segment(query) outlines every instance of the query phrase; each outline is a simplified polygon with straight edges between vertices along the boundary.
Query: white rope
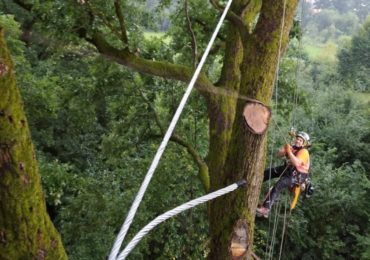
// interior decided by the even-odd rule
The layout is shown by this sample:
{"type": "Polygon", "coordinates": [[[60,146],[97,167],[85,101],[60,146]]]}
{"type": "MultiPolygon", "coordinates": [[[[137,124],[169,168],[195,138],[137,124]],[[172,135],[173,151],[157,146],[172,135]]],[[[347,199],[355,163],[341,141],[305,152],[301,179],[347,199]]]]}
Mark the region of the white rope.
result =
{"type": "Polygon", "coordinates": [[[226,187],[213,192],[183,204],[157,217],[148,224],[138,232],[135,236],[129,243],[118,257],[117,260],[124,260],[128,255],[145,235],[156,226],[162,222],[186,210],[213,199],[231,192],[244,185],[246,183],[242,180],[241,182],[235,183],[226,187]]]}
{"type": "Polygon", "coordinates": [[[201,70],[220,28],[232,3],[232,0],[229,0],[224,10],[210,41],[194,74],[179,105],[159,148],[158,148],[157,152],[147,173],[145,178],[135,199],[131,207],[123,225],[116,239],[112,248],[109,256],[109,260],[115,260],[121,246],[123,240],[126,235],[129,228],[132,222],[138,207],[141,201],[162,155],[173,132],[179,118],[201,70]]]}

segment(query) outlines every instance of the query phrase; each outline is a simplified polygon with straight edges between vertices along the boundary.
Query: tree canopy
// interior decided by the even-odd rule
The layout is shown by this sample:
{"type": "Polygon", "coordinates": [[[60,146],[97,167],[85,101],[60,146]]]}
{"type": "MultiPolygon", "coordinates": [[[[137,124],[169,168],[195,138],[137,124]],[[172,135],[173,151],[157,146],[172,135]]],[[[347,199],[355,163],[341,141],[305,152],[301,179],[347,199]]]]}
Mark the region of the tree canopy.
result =
{"type": "MultiPolygon", "coordinates": [[[[159,226],[146,237],[130,255],[130,259],[227,259],[229,240],[235,223],[240,219],[247,219],[250,236],[248,254],[254,253],[261,258],[268,258],[272,222],[261,220],[254,221],[254,212],[259,198],[263,167],[270,162],[270,152],[285,142],[290,125],[310,133],[313,140],[311,177],[315,186],[314,196],[298,204],[287,224],[287,235],[281,240],[283,222],[279,223],[272,254],[278,257],[278,246],[283,245],[283,259],[307,258],[316,259],[342,258],[347,259],[366,259],[369,255],[369,233],[367,201],[369,190],[369,154],[368,89],[353,85],[361,78],[361,84],[369,79],[367,74],[354,74],[366,68],[366,50],[367,23],[356,33],[359,23],[350,13],[322,6],[322,13],[305,28],[305,21],[297,22],[288,44],[288,37],[295,13],[296,1],[287,1],[285,21],[282,35],[283,1],[273,4],[268,1],[235,1],[215,44],[173,136],[140,207],[127,239],[156,216],[182,203],[243,178],[251,185],[244,190],[183,213],[159,226]],[[270,106],[272,114],[268,135],[256,136],[245,129],[241,114],[246,100],[232,98],[222,90],[245,97],[255,98],[270,106]],[[273,89],[281,42],[282,48],[277,89],[273,89]],[[330,22],[322,29],[319,16],[330,22]],[[319,31],[320,42],[310,34],[319,31]],[[328,34],[331,25],[335,25],[335,33],[328,34]],[[343,66],[352,62],[353,66],[343,66]]],[[[222,6],[216,1],[160,1],[52,1],[38,5],[19,0],[2,2],[0,21],[15,63],[15,70],[37,154],[48,213],[61,235],[69,259],[93,259],[106,257],[168,124],[182,95],[185,84],[190,78],[219,17],[222,6]]],[[[284,219],[282,211],[276,213],[277,219],[284,219]]],[[[262,185],[262,195],[268,187],[262,185]]]]}

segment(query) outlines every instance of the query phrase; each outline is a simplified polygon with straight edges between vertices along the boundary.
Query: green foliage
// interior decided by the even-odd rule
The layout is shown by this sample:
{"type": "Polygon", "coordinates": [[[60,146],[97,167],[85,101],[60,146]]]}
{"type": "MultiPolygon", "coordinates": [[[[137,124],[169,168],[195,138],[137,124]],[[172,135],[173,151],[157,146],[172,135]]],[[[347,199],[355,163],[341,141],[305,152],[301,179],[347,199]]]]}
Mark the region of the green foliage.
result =
{"type": "Polygon", "coordinates": [[[8,47],[12,54],[15,64],[20,64],[26,62],[23,56],[25,44],[19,38],[22,32],[19,23],[16,22],[13,15],[9,15],[1,14],[0,12],[0,28],[4,28],[5,32],[5,36],[7,40],[7,43],[8,47]]]}
{"type": "MultiPolygon", "coordinates": [[[[74,157],[73,163],[82,168],[88,164],[92,164],[99,150],[99,145],[100,139],[96,137],[104,133],[104,97],[102,101],[97,94],[104,92],[100,87],[101,82],[94,77],[94,68],[89,64],[93,63],[96,57],[90,57],[83,59],[79,65],[76,65],[73,59],[81,56],[75,53],[71,53],[62,55],[40,62],[20,77],[23,92],[26,96],[25,103],[28,108],[28,113],[35,115],[30,118],[30,125],[32,126],[34,138],[42,151],[48,155],[59,158],[63,163],[74,157]],[[82,66],[78,70],[76,66],[82,66]],[[89,70],[93,70],[89,76],[89,70]]],[[[108,81],[106,78],[101,81],[108,81]]],[[[104,66],[102,62],[98,64],[104,66]]]]}
{"type": "MultiPolygon", "coordinates": [[[[370,228],[368,224],[369,212],[367,205],[370,187],[369,177],[370,161],[369,137],[368,104],[367,93],[361,94],[343,85],[343,79],[349,79],[345,74],[339,75],[334,59],[333,47],[327,44],[327,50],[318,49],[317,58],[313,58],[311,54],[305,55],[292,41],[287,55],[281,63],[279,79],[277,115],[273,113],[273,119],[275,123],[270,126],[269,152],[277,149],[277,147],[289,139],[286,133],[292,120],[295,127],[309,132],[313,141],[313,145],[310,150],[312,167],[311,176],[315,189],[314,195],[303,202],[301,198],[297,207],[287,219],[288,223],[281,259],[365,259],[369,256],[368,248],[370,228]],[[304,102],[298,102],[298,106],[294,108],[294,99],[291,98],[298,89],[299,97],[304,97],[304,102]],[[294,73],[297,65],[299,70],[294,73]]],[[[273,238],[276,239],[272,257],[278,257],[282,240],[285,196],[292,196],[287,194],[281,197],[280,206],[276,205],[269,221],[263,220],[257,222],[257,228],[255,232],[255,251],[259,257],[268,257],[269,252],[266,248],[273,238]],[[274,220],[277,224],[277,231],[274,235],[273,228],[274,220]],[[279,212],[276,220],[275,209],[279,212]]],[[[282,163],[272,161],[273,166],[282,163]]],[[[348,65],[348,71],[354,72],[348,65]]]]}
{"type": "Polygon", "coordinates": [[[369,91],[370,82],[369,79],[370,67],[369,58],[367,54],[370,53],[370,16],[365,22],[359,31],[352,39],[350,46],[345,46],[341,51],[338,56],[339,60],[339,72],[346,83],[351,87],[357,90],[364,91],[369,91]]]}
{"type": "Polygon", "coordinates": [[[316,163],[314,179],[316,181],[315,194],[311,199],[307,199],[302,207],[298,209],[289,225],[289,234],[285,251],[289,259],[293,259],[299,257],[310,259],[329,259],[334,257],[344,259],[365,259],[361,257],[367,252],[364,247],[366,240],[358,239],[362,237],[368,237],[370,230],[367,224],[370,211],[366,205],[370,190],[370,183],[365,171],[358,161],[351,165],[347,165],[336,169],[331,168],[324,160],[317,160],[316,163]],[[300,246],[296,246],[299,240],[300,246]]]}
{"type": "MultiPolygon", "coordinates": [[[[9,30],[7,36],[16,59],[17,71],[33,136],[40,154],[40,165],[48,209],[62,235],[70,259],[102,259],[106,257],[159,144],[162,133],[158,122],[166,128],[183,93],[184,84],[172,81],[138,75],[97,56],[90,45],[81,43],[72,32],[90,34],[98,28],[115,47],[122,48],[117,20],[111,18],[115,15],[113,1],[89,1],[90,5],[71,1],[50,1],[34,7],[33,14],[42,18],[33,27],[40,37],[48,40],[27,45],[20,41],[20,27],[12,16],[0,16],[0,24],[9,30]],[[88,11],[95,12],[96,18],[92,23],[88,11]]],[[[314,142],[312,149],[312,175],[316,189],[315,195],[294,211],[289,224],[283,259],[315,259],[348,258],[365,259],[369,257],[369,238],[368,211],[365,198],[369,196],[369,130],[367,108],[358,102],[356,94],[340,85],[335,58],[337,42],[354,32],[358,25],[352,13],[326,10],[314,17],[315,21],[308,24],[309,35],[316,34],[323,45],[310,44],[320,48],[316,55],[304,52],[300,41],[292,40],[286,57],[282,60],[278,82],[277,109],[270,127],[270,150],[285,142],[290,124],[311,134],[314,142]]],[[[191,64],[190,35],[187,30],[182,2],[166,1],[122,1],[122,8],[132,14],[126,18],[130,37],[129,47],[145,58],[170,61],[181,64],[191,64]],[[167,14],[171,20],[171,29],[165,32],[171,42],[160,37],[144,37],[146,30],[168,25],[167,14]]],[[[146,224],[156,216],[204,193],[197,175],[197,167],[181,146],[170,143],[151,183],[128,235],[127,241],[146,224]]],[[[129,259],[204,259],[208,252],[208,225],[206,219],[206,205],[179,215],[154,229],[130,255],[129,259]]],[[[198,150],[204,158],[208,148],[208,131],[205,105],[199,94],[193,93],[175,132],[198,150]]],[[[205,1],[191,1],[189,7],[200,54],[205,47],[217,18],[217,12],[205,1]]],[[[257,222],[255,249],[259,256],[263,256],[265,242],[271,234],[265,221],[257,222]]],[[[219,52],[209,58],[205,69],[217,80],[220,71],[221,61],[219,52]]],[[[350,45],[367,53],[367,29],[366,24],[350,45]]],[[[17,17],[22,12],[14,5],[7,5],[17,17]]],[[[356,56],[362,67],[366,65],[357,51],[356,56]]],[[[354,71],[347,67],[349,73],[341,76],[348,78],[354,71]]],[[[369,79],[364,70],[359,78],[369,79]]],[[[344,49],[345,54],[349,57],[350,49],[344,49]]],[[[338,57],[343,64],[349,61],[338,57]]]]}
{"type": "MultiPolygon", "coordinates": [[[[83,259],[104,258],[108,253],[123,219],[138,189],[159,141],[160,131],[154,119],[155,111],[164,127],[167,125],[182,94],[182,84],[164,80],[154,80],[131,73],[94,55],[88,46],[74,47],[66,44],[62,49],[56,49],[52,44],[49,50],[56,53],[39,60],[37,48],[28,48],[18,54],[20,58],[28,57],[28,61],[18,65],[18,71],[22,71],[19,80],[25,100],[33,137],[42,154],[40,158],[43,181],[49,213],[60,231],[70,259],[83,259]]],[[[168,158],[164,158],[163,167],[158,170],[159,174],[164,171],[158,180],[154,179],[144,201],[128,239],[145,224],[156,216],[203,193],[201,184],[197,179],[197,170],[191,159],[182,149],[168,148],[168,158]],[[169,188],[162,188],[167,183],[169,188]]],[[[204,257],[207,251],[207,233],[206,210],[204,206],[185,213],[154,230],[150,236],[144,240],[132,254],[132,259],[143,259],[155,255],[159,258],[172,258],[191,259],[204,257]]],[[[186,119],[177,127],[177,133],[196,146],[204,155],[208,146],[205,141],[207,134],[206,121],[203,116],[205,108],[196,94],[189,101],[189,106],[186,110],[186,119]]],[[[163,46],[157,49],[162,44],[160,39],[152,39],[146,43],[140,43],[143,55],[155,55],[159,58],[171,58],[172,53],[163,46]]]]}
{"type": "Polygon", "coordinates": [[[312,37],[322,43],[329,41],[336,41],[340,36],[347,35],[351,35],[358,30],[359,25],[359,21],[355,14],[349,12],[344,15],[340,14],[333,10],[329,10],[325,9],[315,14],[310,19],[307,25],[308,35],[312,37]]]}
{"type": "Polygon", "coordinates": [[[370,9],[370,5],[368,1],[366,0],[349,0],[345,1],[341,0],[317,0],[314,4],[315,8],[320,9],[336,10],[337,11],[342,14],[344,14],[348,12],[349,11],[354,11],[358,17],[362,22],[369,13],[370,9]]]}
{"type": "Polygon", "coordinates": [[[38,159],[40,166],[40,172],[42,179],[46,201],[48,206],[53,208],[54,212],[61,205],[67,204],[68,199],[79,193],[81,191],[78,189],[84,189],[84,179],[77,175],[73,166],[67,164],[63,164],[57,161],[47,161],[43,156],[39,156],[38,159]]]}

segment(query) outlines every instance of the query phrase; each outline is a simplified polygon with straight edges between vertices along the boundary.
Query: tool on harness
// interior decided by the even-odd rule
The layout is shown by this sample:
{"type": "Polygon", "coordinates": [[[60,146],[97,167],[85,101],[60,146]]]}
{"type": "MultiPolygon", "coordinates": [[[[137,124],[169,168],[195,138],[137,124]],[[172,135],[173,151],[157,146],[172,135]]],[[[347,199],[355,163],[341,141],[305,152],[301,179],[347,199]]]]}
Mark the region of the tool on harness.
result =
{"type": "Polygon", "coordinates": [[[309,198],[314,194],[314,190],[315,190],[313,185],[310,179],[311,178],[307,178],[306,183],[305,196],[305,198],[309,198]]]}

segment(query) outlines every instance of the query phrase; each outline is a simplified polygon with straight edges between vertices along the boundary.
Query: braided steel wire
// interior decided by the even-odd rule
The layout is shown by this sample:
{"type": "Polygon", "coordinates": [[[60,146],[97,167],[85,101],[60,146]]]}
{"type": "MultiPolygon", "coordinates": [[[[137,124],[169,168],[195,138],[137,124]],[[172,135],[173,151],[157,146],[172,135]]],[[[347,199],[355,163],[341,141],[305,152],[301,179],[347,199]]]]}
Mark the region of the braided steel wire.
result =
{"type": "Polygon", "coordinates": [[[213,199],[231,192],[244,185],[246,181],[240,181],[242,182],[235,183],[226,187],[213,192],[183,204],[157,217],[140,230],[124,249],[118,257],[117,260],[124,260],[128,255],[145,235],[156,226],[161,223],[170,218],[186,210],[213,199]]]}

